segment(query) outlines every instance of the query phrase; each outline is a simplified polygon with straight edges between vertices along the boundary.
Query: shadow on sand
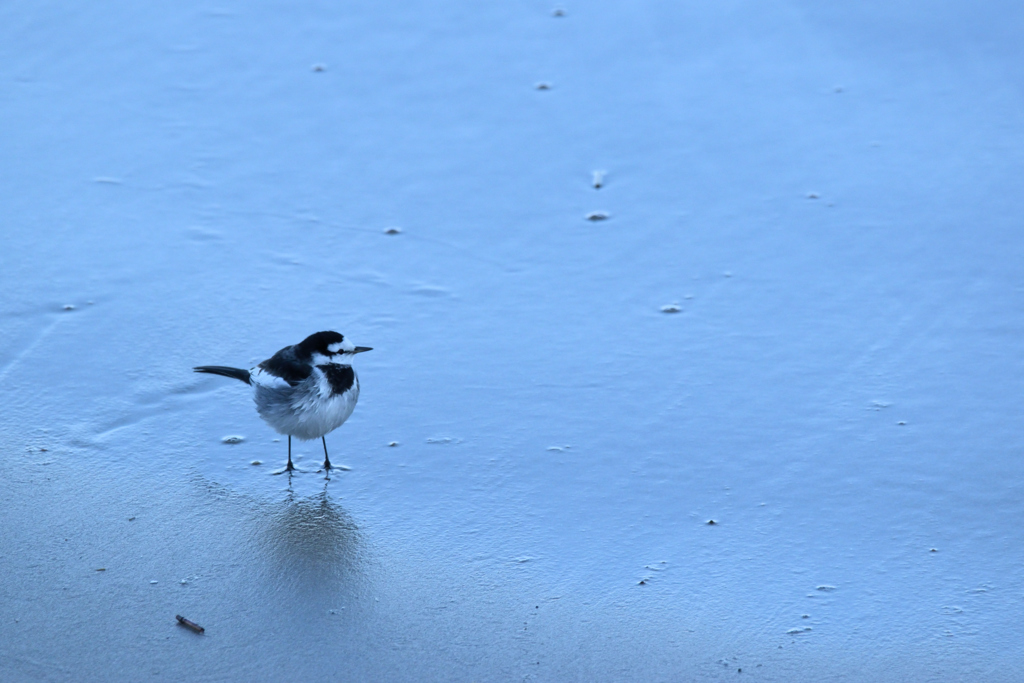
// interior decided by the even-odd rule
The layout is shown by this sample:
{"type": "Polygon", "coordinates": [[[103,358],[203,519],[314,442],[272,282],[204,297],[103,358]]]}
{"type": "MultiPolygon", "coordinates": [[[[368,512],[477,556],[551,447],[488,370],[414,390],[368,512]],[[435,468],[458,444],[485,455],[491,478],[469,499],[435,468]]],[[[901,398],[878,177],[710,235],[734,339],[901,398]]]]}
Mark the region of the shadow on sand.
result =
{"type": "Polygon", "coordinates": [[[357,589],[364,579],[365,543],[356,523],[344,508],[332,500],[326,486],[324,490],[314,496],[298,497],[289,492],[284,501],[263,503],[260,507],[256,533],[256,543],[266,560],[266,565],[273,578],[301,590],[308,589],[319,591],[342,588],[357,589]]]}
{"type": "Polygon", "coordinates": [[[297,494],[290,485],[282,497],[272,498],[248,495],[199,477],[197,483],[203,491],[202,499],[227,517],[233,518],[238,532],[246,539],[239,553],[229,561],[252,579],[252,597],[262,602],[274,601],[275,597],[306,598],[314,604],[324,601],[346,604],[348,600],[367,595],[371,577],[370,546],[349,512],[333,499],[327,482],[315,493],[297,494]]]}

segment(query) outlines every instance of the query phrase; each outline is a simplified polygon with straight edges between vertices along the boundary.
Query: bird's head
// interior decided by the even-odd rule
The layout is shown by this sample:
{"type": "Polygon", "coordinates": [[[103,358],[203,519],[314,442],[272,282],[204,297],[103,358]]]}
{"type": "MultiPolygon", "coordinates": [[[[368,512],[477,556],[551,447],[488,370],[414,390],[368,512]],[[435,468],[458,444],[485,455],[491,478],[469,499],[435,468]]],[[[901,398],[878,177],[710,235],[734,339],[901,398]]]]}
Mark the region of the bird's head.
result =
{"type": "Polygon", "coordinates": [[[371,347],[356,346],[351,342],[345,339],[343,335],[334,331],[323,331],[312,334],[296,346],[299,355],[309,355],[314,365],[327,364],[331,363],[345,365],[350,364],[352,357],[356,354],[371,350],[371,347]]]}

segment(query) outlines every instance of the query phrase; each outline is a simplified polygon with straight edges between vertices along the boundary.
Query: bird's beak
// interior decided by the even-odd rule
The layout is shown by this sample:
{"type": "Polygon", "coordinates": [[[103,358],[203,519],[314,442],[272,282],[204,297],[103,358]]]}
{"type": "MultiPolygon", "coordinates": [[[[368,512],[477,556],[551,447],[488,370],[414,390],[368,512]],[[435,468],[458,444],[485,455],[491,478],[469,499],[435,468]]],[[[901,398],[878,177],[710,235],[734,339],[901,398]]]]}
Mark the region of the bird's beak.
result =
{"type": "Polygon", "coordinates": [[[372,350],[372,347],[364,347],[358,346],[353,349],[352,353],[360,353],[370,351],[372,350]]]}

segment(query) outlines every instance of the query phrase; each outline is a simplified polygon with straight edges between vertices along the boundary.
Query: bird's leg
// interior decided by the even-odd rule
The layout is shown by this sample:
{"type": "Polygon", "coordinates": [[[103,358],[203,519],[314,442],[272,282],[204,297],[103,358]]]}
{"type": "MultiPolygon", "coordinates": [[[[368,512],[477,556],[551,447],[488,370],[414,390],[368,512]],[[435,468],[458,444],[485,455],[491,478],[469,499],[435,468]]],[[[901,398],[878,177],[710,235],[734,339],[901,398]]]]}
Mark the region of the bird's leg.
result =
{"type": "Polygon", "coordinates": [[[329,473],[330,469],[332,469],[332,466],[330,462],[326,446],[326,442],[325,437],[322,437],[323,447],[324,447],[325,459],[323,467],[324,471],[325,470],[329,473]]]}
{"type": "Polygon", "coordinates": [[[298,471],[298,468],[294,467],[291,456],[291,434],[288,437],[288,459],[287,464],[284,468],[274,471],[273,474],[282,474],[288,472],[290,477],[293,471],[298,471]]]}

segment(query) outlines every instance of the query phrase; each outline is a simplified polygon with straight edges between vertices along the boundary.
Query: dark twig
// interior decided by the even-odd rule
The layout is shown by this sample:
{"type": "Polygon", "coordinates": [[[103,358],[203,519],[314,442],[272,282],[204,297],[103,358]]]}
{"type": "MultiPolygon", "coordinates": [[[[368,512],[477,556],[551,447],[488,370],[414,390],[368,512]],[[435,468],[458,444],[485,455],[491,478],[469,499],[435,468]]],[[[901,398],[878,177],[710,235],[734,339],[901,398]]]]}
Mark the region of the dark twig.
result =
{"type": "Polygon", "coordinates": [[[205,629],[194,622],[180,615],[176,615],[176,620],[182,625],[200,634],[204,633],[205,629]]]}

